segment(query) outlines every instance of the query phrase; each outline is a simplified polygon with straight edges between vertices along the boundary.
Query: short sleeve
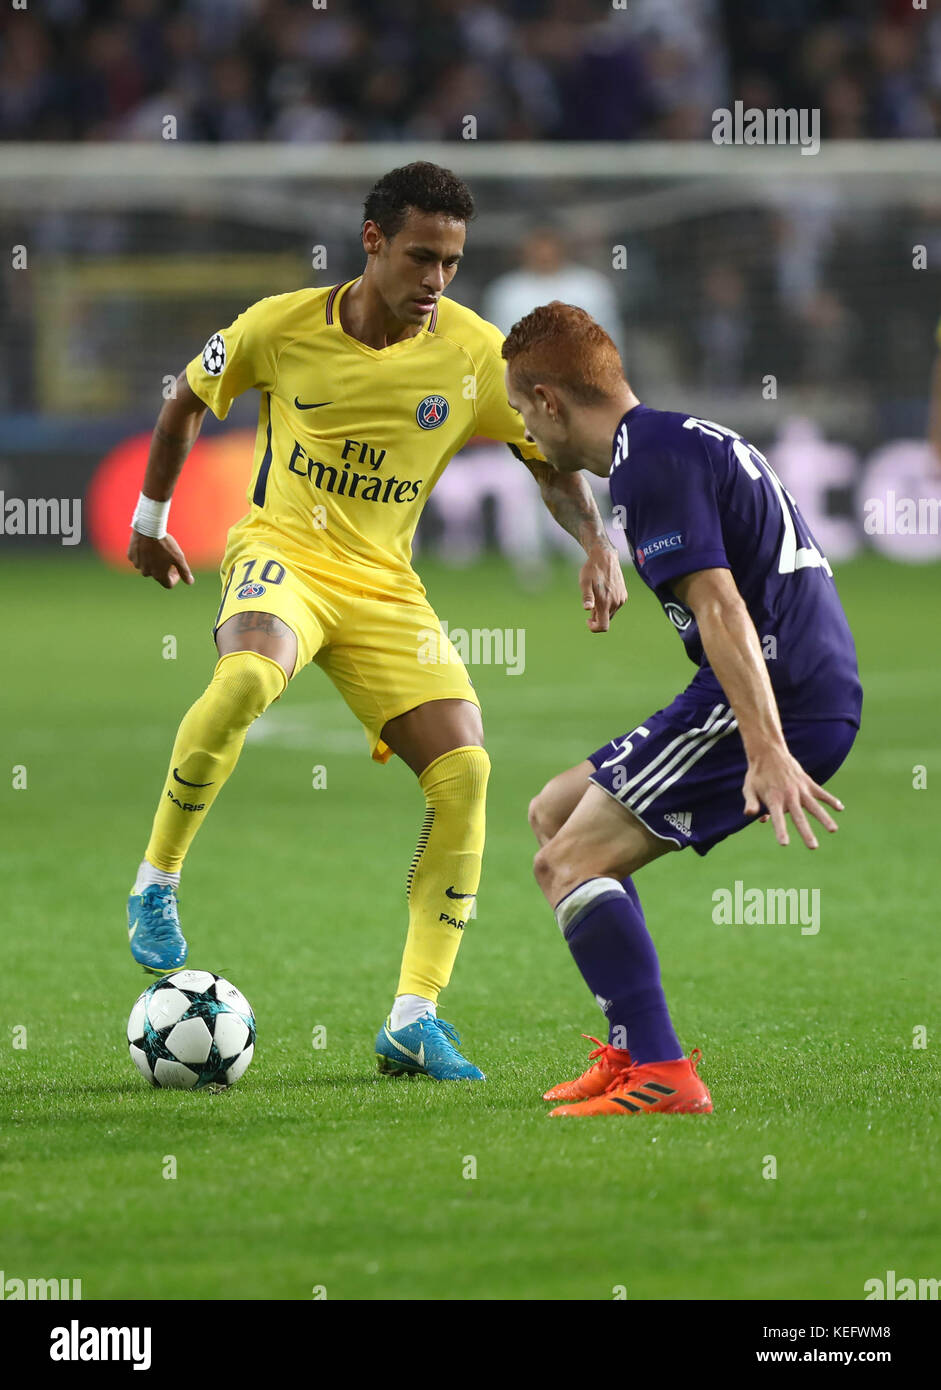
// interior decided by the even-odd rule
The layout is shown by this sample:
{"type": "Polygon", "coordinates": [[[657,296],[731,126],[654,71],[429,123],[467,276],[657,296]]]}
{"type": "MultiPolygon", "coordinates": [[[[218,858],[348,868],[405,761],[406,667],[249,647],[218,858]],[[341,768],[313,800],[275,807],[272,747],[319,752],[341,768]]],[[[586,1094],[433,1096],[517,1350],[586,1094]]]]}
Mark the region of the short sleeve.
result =
{"type": "Polygon", "coordinates": [[[525,429],[521,415],[510,407],[506,394],[505,379],[506,364],[501,355],[503,336],[499,329],[488,323],[481,325],[486,331],[476,362],[476,384],[477,432],[486,438],[507,443],[515,454],[523,460],[544,460],[537,447],[525,439],[525,429]]]}
{"type": "Polygon", "coordinates": [[[713,471],[706,456],[696,449],[676,451],[667,448],[633,455],[611,475],[612,502],[623,507],[625,528],[634,548],[634,564],[655,590],[680,576],[709,568],[730,568],[725,549],[713,471]]]}
{"type": "Polygon", "coordinates": [[[267,301],[262,300],[246,309],[230,326],[212,334],[202,351],[186,366],[186,378],[192,390],[213,412],[220,420],[225,419],[235,398],[250,389],[273,389],[274,383],[276,352],[265,309],[267,301]]]}

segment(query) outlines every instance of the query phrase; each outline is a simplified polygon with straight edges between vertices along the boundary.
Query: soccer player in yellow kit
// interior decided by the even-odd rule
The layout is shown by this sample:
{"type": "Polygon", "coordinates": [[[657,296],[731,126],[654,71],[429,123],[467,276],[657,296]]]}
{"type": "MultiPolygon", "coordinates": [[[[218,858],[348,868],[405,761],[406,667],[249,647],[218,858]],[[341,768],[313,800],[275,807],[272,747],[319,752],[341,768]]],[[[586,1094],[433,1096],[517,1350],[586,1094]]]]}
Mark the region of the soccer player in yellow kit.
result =
{"type": "Polygon", "coordinates": [[[411,563],[411,540],[423,505],[448,461],[476,434],[504,441],[534,472],[549,510],[581,543],[588,557],[579,577],[590,629],[602,632],[626,596],[620,566],[582,476],[558,474],[543,461],[505,396],[501,331],[443,295],[459,265],[473,202],[467,186],[449,171],[423,161],[394,170],[381,179],[366,199],[362,235],[367,264],[361,278],[345,284],[278,295],[252,305],[190,362],[157,422],[128,554],[136,569],[167,587],[193,580],[184,556],[165,528],[172,491],[207,408],[224,420],[235,397],[252,388],[262,393],[247,514],[232,528],[222,566],[222,597],[212,630],[219,655],[212,681],[180,725],[146,851],[127,906],[132,955],[154,974],[177,970],[187,958],[175,900],[184,855],[238,758],[249,726],[312,660],[326,672],[364,727],[375,760],[400,756],[417,776],[428,804],[407,882],[409,921],[400,977],[392,1010],[375,1043],[380,1071],[423,1072],[439,1079],[482,1079],[482,1073],[461,1055],[453,1027],[436,1017],[438,993],[447,983],[479,884],[489,764],[477,698],[458,655],[444,635],[411,563]],[[429,631],[440,633],[439,660],[428,661],[429,631]]]}

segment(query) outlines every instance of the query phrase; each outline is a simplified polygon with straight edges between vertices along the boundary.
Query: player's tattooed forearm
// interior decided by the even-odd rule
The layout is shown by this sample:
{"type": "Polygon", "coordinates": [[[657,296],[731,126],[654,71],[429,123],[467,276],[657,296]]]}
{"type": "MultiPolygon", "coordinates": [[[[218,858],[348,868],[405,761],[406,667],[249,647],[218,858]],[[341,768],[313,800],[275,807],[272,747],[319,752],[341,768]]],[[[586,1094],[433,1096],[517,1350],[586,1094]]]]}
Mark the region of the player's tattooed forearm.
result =
{"type": "Polygon", "coordinates": [[[292,633],[290,627],[275,615],[257,611],[246,611],[234,615],[231,621],[233,631],[238,634],[242,634],[253,631],[260,631],[277,638],[289,637],[292,633]]]}
{"type": "Polygon", "coordinates": [[[558,524],[582,544],[586,549],[593,544],[609,544],[604,525],[592,492],[585,480],[577,475],[559,474],[548,470],[538,478],[545,505],[558,524]]]}

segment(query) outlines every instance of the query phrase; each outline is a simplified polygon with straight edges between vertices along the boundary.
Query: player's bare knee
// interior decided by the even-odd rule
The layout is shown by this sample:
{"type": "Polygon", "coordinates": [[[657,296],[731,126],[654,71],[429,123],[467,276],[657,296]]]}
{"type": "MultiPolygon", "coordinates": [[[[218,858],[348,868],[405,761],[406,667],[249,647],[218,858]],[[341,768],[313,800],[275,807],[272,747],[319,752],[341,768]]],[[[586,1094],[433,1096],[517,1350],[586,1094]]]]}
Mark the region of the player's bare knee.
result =
{"type": "Polygon", "coordinates": [[[541,846],[552,834],[546,832],[542,797],[544,793],[540,792],[537,796],[533,797],[529,803],[527,816],[529,825],[541,846]]]}
{"type": "Polygon", "coordinates": [[[546,846],[542,845],[533,858],[533,873],[536,880],[540,887],[542,887],[548,871],[548,864],[544,852],[546,846]]]}
{"type": "Polygon", "coordinates": [[[572,857],[571,850],[556,839],[545,844],[537,853],[534,860],[534,871],[537,882],[549,906],[553,908],[579,883],[590,877],[572,857]]]}
{"type": "Polygon", "coordinates": [[[557,869],[556,856],[551,846],[551,840],[543,844],[534,857],[533,866],[534,876],[541,889],[545,892],[549,889],[556,875],[557,869]]]}
{"type": "Polygon", "coordinates": [[[554,784],[559,779],[553,779],[529,802],[528,815],[529,824],[541,846],[545,845],[558,831],[564,822],[565,816],[560,813],[557,797],[554,793],[554,784]]]}

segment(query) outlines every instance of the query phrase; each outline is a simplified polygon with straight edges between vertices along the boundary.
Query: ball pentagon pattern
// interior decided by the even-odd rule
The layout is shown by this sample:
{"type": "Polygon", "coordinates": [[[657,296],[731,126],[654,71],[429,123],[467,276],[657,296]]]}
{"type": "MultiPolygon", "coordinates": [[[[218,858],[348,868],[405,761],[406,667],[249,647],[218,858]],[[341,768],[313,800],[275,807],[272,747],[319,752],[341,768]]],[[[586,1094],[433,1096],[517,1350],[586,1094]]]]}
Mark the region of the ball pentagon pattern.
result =
{"type": "Polygon", "coordinates": [[[244,1073],[252,1059],[256,1037],[255,1017],[246,997],[226,979],[211,972],[186,969],[159,980],[142,993],[134,1004],[128,1021],[127,1038],[131,1058],[147,1082],[158,1088],[191,1089],[226,1088],[234,1084],[244,1073]]]}

